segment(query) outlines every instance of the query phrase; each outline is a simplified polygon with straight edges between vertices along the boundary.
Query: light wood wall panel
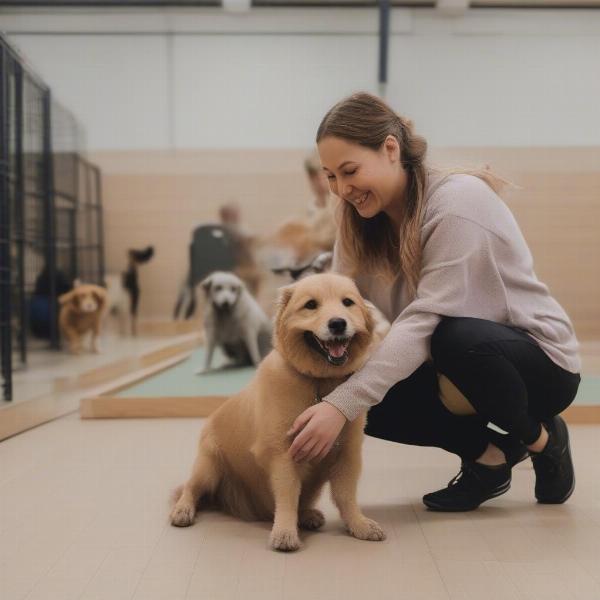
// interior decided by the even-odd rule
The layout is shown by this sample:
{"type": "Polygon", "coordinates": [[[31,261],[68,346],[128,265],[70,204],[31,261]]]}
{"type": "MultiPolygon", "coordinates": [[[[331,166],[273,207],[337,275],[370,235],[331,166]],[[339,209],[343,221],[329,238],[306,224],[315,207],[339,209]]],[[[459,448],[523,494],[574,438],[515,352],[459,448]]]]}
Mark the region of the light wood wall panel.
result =
{"type": "MultiPolygon", "coordinates": [[[[140,312],[142,318],[164,318],[171,315],[179,287],[185,277],[188,266],[188,247],[193,229],[200,224],[218,221],[218,207],[225,202],[236,201],[240,205],[244,222],[249,231],[262,234],[275,230],[278,224],[294,216],[303,216],[311,199],[311,193],[303,171],[302,164],[306,151],[289,151],[139,152],[97,153],[93,158],[103,169],[103,183],[107,271],[119,271],[124,268],[127,248],[154,244],[156,253],[152,261],[140,268],[141,295],[140,312]]],[[[270,298],[263,298],[263,304],[268,305],[270,298]]]]}
{"type": "MultiPolygon", "coordinates": [[[[287,218],[304,215],[312,196],[301,165],[307,152],[303,150],[261,150],[219,151],[155,152],[101,152],[91,157],[103,170],[107,267],[111,272],[124,269],[126,248],[154,244],[156,257],[140,270],[142,291],[141,316],[147,318],[165,318],[171,314],[178,288],[186,273],[188,246],[192,229],[199,224],[216,220],[219,204],[234,200],[240,204],[247,228],[259,234],[267,234],[287,218]]],[[[437,166],[475,166],[487,164],[520,187],[507,190],[505,198],[515,215],[533,252],[538,275],[568,311],[582,339],[600,337],[600,147],[585,148],[432,148],[429,161],[437,166]]]]}

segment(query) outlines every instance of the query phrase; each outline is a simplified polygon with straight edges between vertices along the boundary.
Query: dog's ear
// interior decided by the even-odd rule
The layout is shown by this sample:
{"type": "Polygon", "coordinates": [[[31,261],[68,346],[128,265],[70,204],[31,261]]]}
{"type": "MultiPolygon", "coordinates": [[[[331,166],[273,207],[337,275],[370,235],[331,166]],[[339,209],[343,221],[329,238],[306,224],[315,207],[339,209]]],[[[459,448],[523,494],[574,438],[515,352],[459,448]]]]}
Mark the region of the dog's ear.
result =
{"type": "Polygon", "coordinates": [[[284,286],[278,289],[278,293],[276,303],[276,308],[278,313],[283,311],[287,306],[293,294],[295,288],[295,284],[289,284],[291,285],[284,286]]]}
{"type": "Polygon", "coordinates": [[[212,275],[208,275],[205,279],[201,281],[201,285],[206,295],[208,295],[209,292],[212,284],[212,275]]]}
{"type": "Polygon", "coordinates": [[[374,312],[369,306],[365,305],[364,312],[363,310],[365,323],[368,332],[371,334],[373,333],[375,327],[375,323],[374,312]]]}
{"type": "Polygon", "coordinates": [[[107,292],[105,288],[99,286],[93,285],[92,293],[101,309],[105,305],[107,297],[107,292]]]}
{"type": "Polygon", "coordinates": [[[373,334],[375,331],[377,326],[381,324],[382,328],[384,323],[389,324],[385,318],[375,306],[374,304],[367,300],[363,300],[363,313],[367,330],[368,330],[369,334],[373,334]]]}
{"type": "Polygon", "coordinates": [[[58,299],[59,303],[61,306],[69,303],[73,301],[73,300],[76,296],[76,292],[77,293],[75,289],[72,290],[59,296],[58,299]]]}
{"type": "Polygon", "coordinates": [[[235,273],[233,271],[231,274],[235,277],[237,286],[239,288],[240,292],[244,290],[248,290],[247,286],[244,280],[235,273]]]}
{"type": "Polygon", "coordinates": [[[276,303],[276,310],[274,320],[276,328],[278,328],[280,320],[292,296],[296,286],[295,284],[291,284],[278,289],[278,293],[276,303]]]}

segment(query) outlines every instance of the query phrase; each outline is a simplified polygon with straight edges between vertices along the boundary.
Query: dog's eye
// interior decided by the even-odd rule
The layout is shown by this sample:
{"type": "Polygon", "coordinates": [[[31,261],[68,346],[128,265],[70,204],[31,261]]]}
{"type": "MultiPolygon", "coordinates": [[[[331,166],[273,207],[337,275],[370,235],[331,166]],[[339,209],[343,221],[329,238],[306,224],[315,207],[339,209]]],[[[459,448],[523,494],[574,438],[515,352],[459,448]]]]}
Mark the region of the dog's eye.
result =
{"type": "Polygon", "coordinates": [[[216,286],[215,287],[215,291],[221,291],[222,287],[223,286],[218,285],[216,286]]]}
{"type": "Polygon", "coordinates": [[[355,303],[352,299],[348,298],[344,298],[342,301],[343,305],[347,307],[354,305],[355,303]]]}
{"type": "Polygon", "coordinates": [[[312,300],[307,301],[304,306],[305,309],[313,310],[317,308],[318,304],[317,303],[314,299],[310,299],[312,300]]]}

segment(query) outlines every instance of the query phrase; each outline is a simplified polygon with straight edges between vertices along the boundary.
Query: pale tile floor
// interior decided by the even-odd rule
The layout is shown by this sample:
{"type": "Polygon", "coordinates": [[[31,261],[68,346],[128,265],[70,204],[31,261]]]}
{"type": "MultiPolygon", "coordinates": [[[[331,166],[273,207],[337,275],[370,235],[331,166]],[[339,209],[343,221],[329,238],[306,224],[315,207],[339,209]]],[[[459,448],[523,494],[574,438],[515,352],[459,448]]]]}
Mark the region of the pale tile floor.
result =
{"type": "Polygon", "coordinates": [[[572,426],[571,432],[578,479],[577,491],[565,506],[540,506],[533,501],[533,472],[529,461],[514,470],[512,490],[473,513],[445,514],[427,512],[419,501],[422,494],[446,483],[457,470],[457,459],[439,450],[397,445],[366,437],[364,452],[365,462],[359,496],[366,513],[386,527],[388,539],[381,543],[358,541],[346,535],[333,506],[325,495],[320,503],[329,520],[322,531],[303,535],[304,549],[294,554],[279,554],[267,549],[268,523],[244,523],[219,513],[202,513],[195,526],[181,530],[168,525],[168,500],[171,490],[186,477],[193,458],[201,419],[95,420],[83,421],[71,414],[0,443],[0,599],[5,600],[121,600],[191,599],[212,600],[342,600],[366,599],[448,600],[599,600],[600,591],[600,426],[572,426]]]}

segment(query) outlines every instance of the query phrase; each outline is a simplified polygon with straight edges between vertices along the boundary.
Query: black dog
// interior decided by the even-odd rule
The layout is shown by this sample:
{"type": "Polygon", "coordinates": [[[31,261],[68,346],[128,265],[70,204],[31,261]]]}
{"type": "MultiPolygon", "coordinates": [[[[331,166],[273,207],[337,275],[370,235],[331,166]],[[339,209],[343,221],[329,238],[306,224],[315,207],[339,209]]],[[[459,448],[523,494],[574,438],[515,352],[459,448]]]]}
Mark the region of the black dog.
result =
{"type": "Polygon", "coordinates": [[[130,309],[132,332],[133,335],[137,335],[137,329],[136,325],[138,308],[140,295],[140,289],[138,279],[138,265],[148,262],[154,256],[154,250],[153,245],[141,250],[128,249],[128,269],[122,273],[122,282],[124,289],[126,289],[130,297],[130,309]]]}

